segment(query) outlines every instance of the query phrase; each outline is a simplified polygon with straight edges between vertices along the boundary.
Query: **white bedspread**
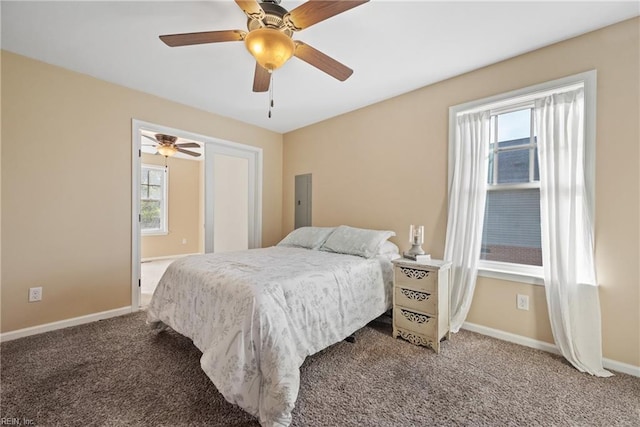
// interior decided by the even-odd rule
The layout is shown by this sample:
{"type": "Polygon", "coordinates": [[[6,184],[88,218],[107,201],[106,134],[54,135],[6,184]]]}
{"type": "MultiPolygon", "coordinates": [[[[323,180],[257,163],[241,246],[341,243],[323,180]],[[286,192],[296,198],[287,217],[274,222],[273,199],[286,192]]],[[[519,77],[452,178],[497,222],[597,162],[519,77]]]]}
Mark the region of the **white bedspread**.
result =
{"type": "Polygon", "coordinates": [[[244,251],[192,256],[180,259],[171,264],[160,281],[148,308],[148,321],[159,327],[165,324],[191,339],[202,352],[201,367],[226,399],[258,417],[262,426],[288,426],[291,421],[291,414],[299,389],[299,368],[306,357],[342,340],[388,310],[391,306],[392,278],[391,262],[384,258],[366,258],[283,246],[244,251]]]}

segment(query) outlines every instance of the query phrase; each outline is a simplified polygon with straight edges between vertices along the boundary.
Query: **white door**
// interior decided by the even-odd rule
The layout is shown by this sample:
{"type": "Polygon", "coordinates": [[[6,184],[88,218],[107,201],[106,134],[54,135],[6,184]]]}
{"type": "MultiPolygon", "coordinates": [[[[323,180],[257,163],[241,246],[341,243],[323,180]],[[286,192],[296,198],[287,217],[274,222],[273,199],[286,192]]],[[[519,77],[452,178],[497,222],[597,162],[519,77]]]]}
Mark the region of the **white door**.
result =
{"type": "Polygon", "coordinates": [[[224,252],[248,249],[249,244],[248,239],[248,201],[249,197],[248,184],[248,177],[249,163],[246,158],[236,157],[220,154],[214,154],[213,169],[213,186],[214,198],[213,221],[214,252],[224,252]]]}
{"type": "Polygon", "coordinates": [[[259,214],[256,197],[256,158],[255,153],[242,149],[214,144],[206,144],[205,152],[205,252],[221,252],[241,250],[258,247],[260,243],[257,234],[255,218],[259,214]]]}

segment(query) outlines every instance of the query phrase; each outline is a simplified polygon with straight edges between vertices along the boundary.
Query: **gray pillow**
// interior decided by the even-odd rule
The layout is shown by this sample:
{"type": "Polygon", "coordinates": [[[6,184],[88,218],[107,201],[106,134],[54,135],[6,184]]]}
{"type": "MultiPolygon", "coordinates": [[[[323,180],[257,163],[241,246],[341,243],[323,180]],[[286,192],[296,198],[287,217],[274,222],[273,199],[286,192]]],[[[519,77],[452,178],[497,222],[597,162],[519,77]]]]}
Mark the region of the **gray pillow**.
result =
{"type": "Polygon", "coordinates": [[[366,258],[370,258],[376,255],[385,241],[389,238],[395,236],[395,232],[386,230],[374,230],[355,228],[343,225],[336,228],[329,236],[320,249],[324,251],[360,256],[366,258]]]}
{"type": "Polygon", "coordinates": [[[335,227],[302,227],[292,231],[281,241],[276,246],[296,247],[318,250],[327,238],[335,229],[335,227]]]}

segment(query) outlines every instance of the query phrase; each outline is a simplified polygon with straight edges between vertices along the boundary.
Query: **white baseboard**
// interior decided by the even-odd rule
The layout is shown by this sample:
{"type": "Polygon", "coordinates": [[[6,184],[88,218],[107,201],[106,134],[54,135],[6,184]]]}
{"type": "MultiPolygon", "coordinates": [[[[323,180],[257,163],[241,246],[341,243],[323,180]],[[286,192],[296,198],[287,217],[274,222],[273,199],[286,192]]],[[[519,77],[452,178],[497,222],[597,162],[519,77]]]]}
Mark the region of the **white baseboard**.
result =
{"type": "Polygon", "coordinates": [[[8,341],[28,336],[79,325],[131,313],[138,310],[133,310],[131,306],[114,309],[63,320],[12,331],[0,334],[0,342],[8,341]]]}
{"type": "MultiPolygon", "coordinates": [[[[505,341],[514,343],[528,347],[545,351],[556,354],[561,354],[556,345],[515,334],[499,330],[476,324],[466,322],[462,325],[462,329],[499,339],[505,341]]],[[[640,377],[640,367],[606,358],[603,358],[603,367],[615,371],[638,377],[640,377]]]]}
{"type": "Polygon", "coordinates": [[[175,259],[187,256],[194,255],[198,255],[203,253],[189,253],[191,254],[186,254],[168,255],[164,256],[152,257],[143,258],[142,257],[141,262],[145,262],[152,261],[170,259],[175,259]]]}

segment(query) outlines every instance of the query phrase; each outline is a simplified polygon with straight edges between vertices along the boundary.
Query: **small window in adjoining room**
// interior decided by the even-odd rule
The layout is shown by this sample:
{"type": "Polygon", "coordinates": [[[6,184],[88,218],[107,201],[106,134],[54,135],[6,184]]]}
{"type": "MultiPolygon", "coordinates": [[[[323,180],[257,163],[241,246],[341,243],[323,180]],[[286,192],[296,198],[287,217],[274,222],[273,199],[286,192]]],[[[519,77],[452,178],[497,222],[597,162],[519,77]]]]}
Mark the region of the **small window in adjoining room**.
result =
{"type": "Polygon", "coordinates": [[[489,148],[488,183],[480,260],[537,266],[542,266],[540,215],[540,188],[537,147],[534,131],[532,105],[514,110],[491,113],[491,134],[489,148]]]}
{"type": "Polygon", "coordinates": [[[165,167],[149,165],[142,165],[141,172],[141,190],[140,213],[140,225],[142,234],[148,235],[157,234],[167,234],[167,179],[168,172],[165,167]]]}

